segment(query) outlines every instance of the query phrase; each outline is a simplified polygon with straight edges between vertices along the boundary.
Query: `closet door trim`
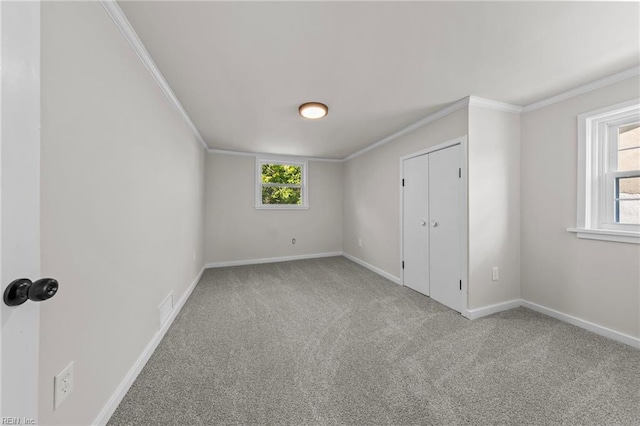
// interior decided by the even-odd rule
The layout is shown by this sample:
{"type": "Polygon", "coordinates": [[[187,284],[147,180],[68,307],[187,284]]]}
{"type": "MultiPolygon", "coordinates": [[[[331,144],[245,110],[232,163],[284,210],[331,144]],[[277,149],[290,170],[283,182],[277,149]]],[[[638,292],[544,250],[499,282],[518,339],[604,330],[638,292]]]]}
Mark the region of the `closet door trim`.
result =
{"type": "Polygon", "coordinates": [[[461,207],[461,213],[460,218],[461,222],[461,269],[460,274],[462,282],[461,284],[462,288],[461,295],[462,299],[461,312],[466,312],[468,308],[468,295],[469,291],[468,278],[468,173],[468,141],[466,135],[401,157],[399,158],[399,185],[400,189],[399,206],[399,217],[400,257],[399,261],[400,267],[400,284],[404,286],[404,271],[402,268],[402,264],[404,257],[404,231],[403,227],[404,209],[404,191],[402,187],[403,171],[403,161],[412,158],[451,147],[460,144],[461,166],[460,170],[462,182],[461,207]]]}

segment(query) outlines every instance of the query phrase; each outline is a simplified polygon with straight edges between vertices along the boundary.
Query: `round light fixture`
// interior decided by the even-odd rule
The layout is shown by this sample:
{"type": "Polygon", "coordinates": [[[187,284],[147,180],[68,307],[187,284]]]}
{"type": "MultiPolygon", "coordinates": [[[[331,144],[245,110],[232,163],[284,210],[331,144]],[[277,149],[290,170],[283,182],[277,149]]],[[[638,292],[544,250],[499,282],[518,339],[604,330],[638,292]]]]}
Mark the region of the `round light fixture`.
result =
{"type": "Polygon", "coordinates": [[[299,106],[299,113],[303,118],[312,119],[319,119],[325,117],[328,113],[328,108],[325,104],[317,102],[308,102],[299,106]]]}

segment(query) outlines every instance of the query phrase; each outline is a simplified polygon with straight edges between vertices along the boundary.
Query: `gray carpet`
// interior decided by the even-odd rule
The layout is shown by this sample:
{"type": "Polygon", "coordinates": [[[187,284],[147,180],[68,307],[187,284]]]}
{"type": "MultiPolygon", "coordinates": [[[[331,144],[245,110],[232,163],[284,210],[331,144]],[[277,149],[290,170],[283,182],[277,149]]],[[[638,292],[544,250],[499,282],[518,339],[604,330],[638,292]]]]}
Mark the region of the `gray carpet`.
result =
{"type": "Polygon", "coordinates": [[[523,308],[472,321],[411,290],[392,283],[342,257],[207,270],[186,305],[113,416],[109,425],[323,424],[374,425],[380,424],[495,425],[640,425],[640,351],[523,308]]]}

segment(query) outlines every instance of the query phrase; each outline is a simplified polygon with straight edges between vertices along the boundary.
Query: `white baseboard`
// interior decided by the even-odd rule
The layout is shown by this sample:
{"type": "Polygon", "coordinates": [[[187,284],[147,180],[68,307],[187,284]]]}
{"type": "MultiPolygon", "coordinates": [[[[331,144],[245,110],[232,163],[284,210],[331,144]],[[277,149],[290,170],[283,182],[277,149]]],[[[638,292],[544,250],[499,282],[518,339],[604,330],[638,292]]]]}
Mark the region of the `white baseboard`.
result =
{"type": "Polygon", "coordinates": [[[522,306],[543,314],[582,328],[594,333],[617,341],[639,349],[640,349],[640,338],[633,337],[593,323],[537,304],[523,300],[522,302],[522,306]]]}
{"type": "Polygon", "coordinates": [[[512,300],[474,309],[468,309],[462,313],[464,317],[473,320],[484,317],[489,315],[508,310],[516,308],[522,306],[522,300],[518,299],[512,300]]]}
{"type": "Polygon", "coordinates": [[[265,258],[231,261],[226,261],[209,263],[205,264],[205,268],[215,268],[233,266],[251,265],[258,264],[282,262],[296,260],[341,256],[343,252],[328,252],[326,253],[319,253],[289,256],[265,258]]]}
{"type": "Polygon", "coordinates": [[[156,333],[136,361],[125,377],[92,424],[101,426],[106,425],[109,420],[126,394],[152,355],[169,328],[181,310],[195,288],[201,277],[206,267],[203,267],[196,278],[190,285],[175,306],[171,314],[165,323],[156,333]]]}
{"type": "Polygon", "coordinates": [[[368,269],[397,284],[400,284],[400,278],[394,276],[356,257],[346,253],[342,253],[342,256],[368,269]]]}
{"type": "Polygon", "coordinates": [[[232,266],[238,266],[271,263],[282,262],[296,260],[319,258],[339,256],[343,256],[352,261],[372,271],[397,284],[400,284],[400,279],[358,258],[343,252],[329,252],[325,253],[320,253],[301,255],[266,258],[231,261],[214,262],[205,264],[205,268],[216,268],[232,266]]]}
{"type": "Polygon", "coordinates": [[[628,345],[632,347],[640,349],[640,339],[593,323],[555,310],[526,300],[517,299],[476,309],[466,310],[463,314],[466,318],[473,320],[493,314],[522,306],[545,315],[576,326],[597,334],[628,345]]]}

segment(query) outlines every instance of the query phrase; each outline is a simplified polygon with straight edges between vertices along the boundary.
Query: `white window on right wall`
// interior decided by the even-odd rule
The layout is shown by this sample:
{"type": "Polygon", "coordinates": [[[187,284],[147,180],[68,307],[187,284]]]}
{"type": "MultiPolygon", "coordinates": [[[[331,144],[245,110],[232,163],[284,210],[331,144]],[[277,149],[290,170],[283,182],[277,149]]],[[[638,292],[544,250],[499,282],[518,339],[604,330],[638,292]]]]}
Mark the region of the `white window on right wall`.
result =
{"type": "Polygon", "coordinates": [[[578,120],[578,174],[577,227],[568,230],[577,233],[577,237],[640,244],[640,99],[631,101],[579,115],[578,120]]]}

